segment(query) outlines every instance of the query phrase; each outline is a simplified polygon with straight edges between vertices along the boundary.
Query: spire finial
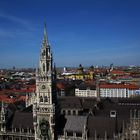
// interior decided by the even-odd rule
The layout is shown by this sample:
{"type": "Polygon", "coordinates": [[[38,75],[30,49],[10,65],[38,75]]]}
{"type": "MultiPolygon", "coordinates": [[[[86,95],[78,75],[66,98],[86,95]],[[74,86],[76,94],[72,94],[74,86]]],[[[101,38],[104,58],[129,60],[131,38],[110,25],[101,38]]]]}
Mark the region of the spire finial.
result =
{"type": "Polygon", "coordinates": [[[43,42],[44,42],[48,45],[49,45],[47,33],[46,21],[44,24],[44,31],[43,42]]]}

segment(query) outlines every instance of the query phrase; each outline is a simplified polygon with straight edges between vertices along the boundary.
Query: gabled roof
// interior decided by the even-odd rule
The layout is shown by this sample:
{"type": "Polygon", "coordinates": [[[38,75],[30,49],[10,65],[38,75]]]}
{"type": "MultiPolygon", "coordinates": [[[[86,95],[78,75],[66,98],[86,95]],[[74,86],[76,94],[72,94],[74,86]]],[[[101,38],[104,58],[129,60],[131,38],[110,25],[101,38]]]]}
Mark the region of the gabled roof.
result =
{"type": "Polygon", "coordinates": [[[15,112],[13,119],[12,126],[13,128],[17,128],[30,129],[34,129],[33,124],[33,114],[30,112],[15,112]]]}
{"type": "Polygon", "coordinates": [[[109,137],[109,138],[113,138],[113,133],[115,133],[115,124],[116,118],[112,118],[101,116],[96,117],[94,116],[89,116],[88,120],[88,124],[89,136],[90,137],[94,138],[95,136],[95,131],[96,133],[97,138],[99,136],[100,138],[104,138],[105,134],[105,131],[109,137]]]}

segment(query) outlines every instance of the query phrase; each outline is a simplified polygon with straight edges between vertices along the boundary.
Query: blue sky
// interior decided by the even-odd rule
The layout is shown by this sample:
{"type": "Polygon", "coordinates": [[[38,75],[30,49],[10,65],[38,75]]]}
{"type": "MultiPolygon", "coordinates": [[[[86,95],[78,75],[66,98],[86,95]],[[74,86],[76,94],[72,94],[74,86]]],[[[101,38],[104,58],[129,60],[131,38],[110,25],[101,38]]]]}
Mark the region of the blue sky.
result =
{"type": "Polygon", "coordinates": [[[47,26],[47,30],[50,44],[52,48],[55,62],[57,66],[77,66],[81,63],[83,66],[98,65],[110,65],[112,62],[116,65],[140,65],[140,0],[11,0],[0,0],[0,68],[11,68],[14,66],[18,68],[25,67],[36,67],[38,64],[39,56],[43,34],[44,23],[46,20],[47,26]]]}

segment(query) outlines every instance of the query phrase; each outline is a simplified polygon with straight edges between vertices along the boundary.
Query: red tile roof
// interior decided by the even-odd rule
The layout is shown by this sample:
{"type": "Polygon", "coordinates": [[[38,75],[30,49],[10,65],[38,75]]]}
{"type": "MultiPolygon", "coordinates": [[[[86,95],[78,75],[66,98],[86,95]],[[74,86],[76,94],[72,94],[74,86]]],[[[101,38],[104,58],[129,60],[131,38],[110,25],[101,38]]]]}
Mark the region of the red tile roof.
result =
{"type": "Polygon", "coordinates": [[[9,93],[31,93],[35,91],[35,89],[31,89],[21,90],[11,89],[13,90],[2,90],[1,89],[0,94],[9,93]]]}
{"type": "Polygon", "coordinates": [[[121,88],[134,89],[139,89],[139,87],[137,85],[133,84],[102,84],[101,83],[100,88],[111,88],[109,89],[114,88],[120,88],[123,89],[121,88]]]}
{"type": "Polygon", "coordinates": [[[1,90],[0,89],[0,94],[9,93],[30,93],[35,92],[36,88],[36,86],[34,85],[27,85],[27,86],[20,89],[21,90],[14,89],[14,87],[15,86],[11,87],[13,86],[10,87],[13,88],[13,89],[7,89],[1,90]]]}
{"type": "Polygon", "coordinates": [[[25,101],[26,100],[26,96],[21,96],[11,97],[13,96],[10,97],[9,95],[1,94],[0,97],[0,101],[3,101],[7,103],[14,103],[18,101],[25,101]]]}
{"type": "Polygon", "coordinates": [[[120,70],[113,70],[112,69],[111,74],[118,75],[124,75],[126,73],[124,71],[120,70]]]}

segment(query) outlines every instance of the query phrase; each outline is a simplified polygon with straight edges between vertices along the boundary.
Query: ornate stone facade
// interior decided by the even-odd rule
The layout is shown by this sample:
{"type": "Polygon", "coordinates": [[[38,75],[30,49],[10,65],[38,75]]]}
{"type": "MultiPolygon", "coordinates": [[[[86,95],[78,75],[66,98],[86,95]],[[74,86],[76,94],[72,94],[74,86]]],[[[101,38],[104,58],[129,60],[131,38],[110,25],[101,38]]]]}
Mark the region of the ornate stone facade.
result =
{"type": "Polygon", "coordinates": [[[130,122],[126,124],[128,125],[123,124],[123,130],[121,138],[121,140],[140,140],[140,110],[133,109],[135,110],[130,110],[130,122]]]}
{"type": "Polygon", "coordinates": [[[46,25],[44,29],[44,34],[41,52],[39,64],[39,67],[36,72],[36,101],[33,105],[33,115],[35,135],[35,140],[54,140],[55,135],[54,137],[55,118],[55,103],[53,99],[54,93],[54,91],[52,87],[53,85],[53,79],[54,81],[52,62],[53,61],[52,54],[48,40],[47,34],[46,31],[46,25]]]}

